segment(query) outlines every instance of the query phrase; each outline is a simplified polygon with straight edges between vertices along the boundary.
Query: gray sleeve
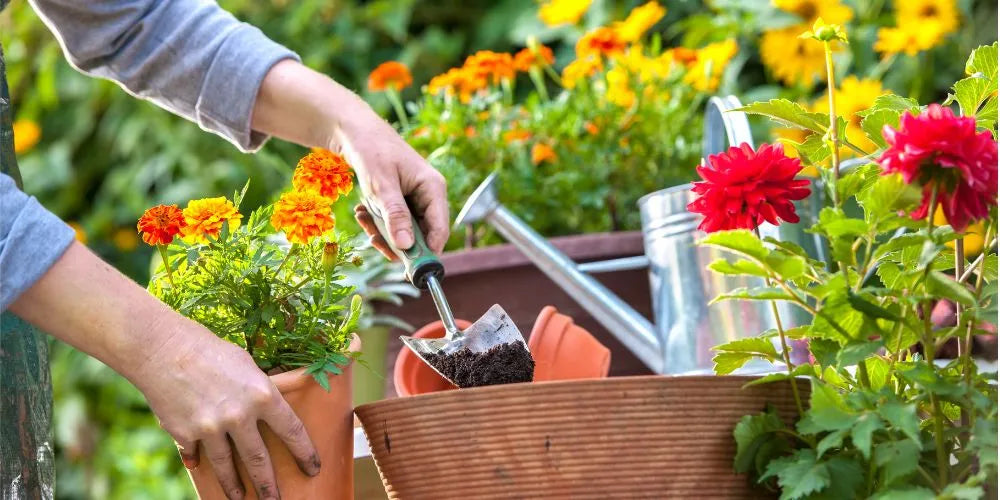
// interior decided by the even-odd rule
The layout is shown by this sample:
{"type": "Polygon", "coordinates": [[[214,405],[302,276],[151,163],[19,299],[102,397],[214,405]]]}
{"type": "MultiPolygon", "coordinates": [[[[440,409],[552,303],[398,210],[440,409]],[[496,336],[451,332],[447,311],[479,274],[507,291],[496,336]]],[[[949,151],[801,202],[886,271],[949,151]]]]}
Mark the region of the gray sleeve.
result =
{"type": "Polygon", "coordinates": [[[267,38],[259,29],[239,21],[211,0],[29,0],[33,7],[57,38],[71,64],[84,73],[113,80],[129,92],[198,123],[202,128],[224,137],[243,151],[257,150],[268,137],[250,129],[253,106],[262,80],[273,65],[284,59],[298,59],[295,53],[267,38]]]}
{"type": "Polygon", "coordinates": [[[0,311],[6,310],[13,301],[29,288],[59,259],[75,238],[74,230],[49,211],[42,207],[36,199],[27,195],[17,188],[12,178],[4,174],[0,174],[0,267],[0,311]]]}

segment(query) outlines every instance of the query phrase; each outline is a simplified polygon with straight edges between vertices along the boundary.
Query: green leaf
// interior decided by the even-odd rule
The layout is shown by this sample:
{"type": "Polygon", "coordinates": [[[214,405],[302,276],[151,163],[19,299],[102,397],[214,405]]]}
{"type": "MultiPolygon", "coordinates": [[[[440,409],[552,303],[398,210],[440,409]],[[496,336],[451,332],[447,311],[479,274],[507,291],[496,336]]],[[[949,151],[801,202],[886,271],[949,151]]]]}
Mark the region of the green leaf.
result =
{"type": "Polygon", "coordinates": [[[814,451],[810,449],[803,449],[797,451],[794,455],[777,459],[770,462],[761,480],[771,477],[778,477],[778,483],[782,490],[780,500],[792,500],[804,497],[812,493],[818,492],[830,485],[831,479],[829,472],[825,464],[817,462],[817,458],[814,451]]]}
{"type": "Polygon", "coordinates": [[[751,114],[763,115],[784,126],[805,129],[821,134],[825,134],[829,125],[828,116],[821,113],[808,112],[798,104],[786,99],[773,99],[766,102],[755,102],[736,110],[751,114]]]}
{"type": "Polygon", "coordinates": [[[976,116],[980,107],[996,90],[998,85],[997,72],[997,63],[998,47],[996,41],[994,44],[980,47],[973,51],[966,64],[966,72],[970,76],[961,80],[954,85],[955,99],[959,103],[963,116],[976,116]]]}
{"type": "Polygon", "coordinates": [[[938,395],[948,397],[961,395],[964,391],[964,386],[959,383],[957,379],[950,379],[944,376],[936,369],[929,366],[925,363],[908,363],[898,367],[898,373],[911,384],[915,384],[928,391],[938,395]]]}
{"type": "Polygon", "coordinates": [[[844,367],[857,365],[862,360],[866,359],[883,347],[882,342],[878,341],[872,341],[868,342],[852,342],[843,347],[837,355],[837,367],[844,367]]]}
{"type": "Polygon", "coordinates": [[[840,348],[840,344],[832,340],[824,338],[812,338],[809,343],[809,348],[814,357],[819,364],[824,367],[833,366],[837,364],[836,358],[840,348]]]}
{"type": "Polygon", "coordinates": [[[874,457],[875,463],[885,470],[886,483],[891,484],[896,480],[905,478],[916,472],[917,467],[920,457],[920,447],[910,440],[899,440],[881,443],[875,446],[874,457]]]}
{"type": "Polygon", "coordinates": [[[819,166],[831,156],[831,150],[828,143],[824,141],[821,134],[815,133],[811,133],[801,144],[789,139],[779,139],[779,142],[792,147],[798,152],[800,159],[804,160],[806,164],[819,166]]]}
{"type": "Polygon", "coordinates": [[[872,442],[872,435],[877,431],[885,429],[881,419],[877,414],[866,412],[857,418],[854,425],[851,429],[851,438],[854,445],[862,454],[867,461],[870,457],[872,442]]]}
{"type": "Polygon", "coordinates": [[[838,193],[841,200],[846,200],[855,196],[861,189],[867,185],[871,185],[881,174],[881,167],[875,163],[869,163],[859,167],[840,178],[837,184],[838,193]]]}
{"type": "Polygon", "coordinates": [[[881,109],[873,112],[864,117],[861,121],[861,128],[869,139],[879,148],[885,148],[887,145],[883,136],[883,128],[887,125],[893,128],[898,128],[900,120],[901,112],[887,109],[881,109]]]}
{"type": "Polygon", "coordinates": [[[825,462],[832,480],[828,488],[822,491],[820,497],[824,499],[838,499],[859,498],[858,490],[864,481],[864,473],[860,464],[855,460],[842,456],[836,456],[825,462]]]}
{"type": "Polygon", "coordinates": [[[766,259],[767,264],[777,275],[786,280],[793,280],[804,275],[806,270],[806,259],[799,256],[790,255],[780,252],[772,252],[766,259]]]}
{"type": "Polygon", "coordinates": [[[748,337],[739,339],[714,347],[713,350],[718,351],[758,354],[773,359],[779,356],[772,342],[768,339],[757,337],[748,337]]]}
{"type": "Polygon", "coordinates": [[[873,257],[877,259],[890,253],[896,251],[912,246],[923,245],[928,238],[926,234],[907,233],[902,235],[893,237],[884,243],[878,246],[873,252],[873,257]]]}
{"type": "Polygon", "coordinates": [[[936,496],[933,491],[924,487],[904,487],[899,489],[894,489],[877,493],[870,500],[934,500],[936,496]]]}
{"type": "MultiPolygon", "coordinates": [[[[992,254],[985,257],[985,261],[983,263],[983,277],[986,282],[993,282],[997,280],[998,272],[998,254],[992,254]]],[[[977,274],[979,272],[977,267],[977,274]]]]}
{"type": "Polygon", "coordinates": [[[841,430],[834,431],[826,435],[817,445],[817,456],[821,459],[825,452],[831,449],[839,448],[842,446],[843,440],[848,434],[848,429],[839,429],[841,430]]]}
{"type": "Polygon", "coordinates": [[[896,430],[901,432],[912,440],[919,447],[921,443],[919,433],[919,421],[915,404],[905,404],[898,401],[889,401],[878,407],[878,413],[884,419],[896,430]]]}
{"type": "Polygon", "coordinates": [[[785,372],[772,373],[756,379],[744,384],[743,388],[759,385],[764,385],[777,382],[787,381],[792,378],[810,375],[815,375],[816,371],[813,365],[807,363],[796,366],[793,370],[791,375],[785,372]]]}
{"type": "Polygon", "coordinates": [[[952,483],[946,486],[942,491],[938,498],[944,500],[976,500],[981,499],[984,495],[985,491],[983,487],[978,485],[972,485],[952,483]]]}
{"type": "Polygon", "coordinates": [[[736,352],[723,352],[716,354],[713,358],[714,366],[714,370],[717,375],[727,375],[742,367],[754,357],[752,354],[736,352]]]}
{"type": "Polygon", "coordinates": [[[747,230],[739,229],[741,230],[720,231],[710,234],[700,241],[699,244],[722,248],[751,258],[757,261],[763,262],[767,258],[769,251],[757,236],[747,230]]]}
{"type": "Polygon", "coordinates": [[[896,111],[900,113],[907,112],[918,113],[920,109],[919,103],[913,99],[896,95],[890,93],[877,97],[871,107],[858,113],[860,116],[865,117],[877,112],[887,110],[896,111]]]}
{"type": "MultiPolygon", "coordinates": [[[[997,467],[998,461],[998,439],[997,420],[995,416],[992,418],[980,418],[976,420],[969,443],[969,447],[977,456],[980,466],[984,468],[989,467],[997,467]]],[[[996,401],[993,401],[995,411],[996,401]]]]}
{"type": "Polygon", "coordinates": [[[848,429],[852,426],[856,417],[847,406],[842,396],[837,389],[829,384],[813,379],[810,397],[810,407],[805,418],[799,422],[799,432],[806,434],[816,434],[823,431],[834,431],[848,429]]]}
{"type": "Polygon", "coordinates": [[[793,301],[796,299],[780,288],[770,287],[759,287],[751,289],[741,287],[735,289],[728,293],[721,294],[711,301],[710,304],[725,300],[739,299],[752,300],[782,300],[793,301]]]}
{"type": "Polygon", "coordinates": [[[857,196],[857,200],[865,212],[865,219],[869,221],[876,221],[886,216],[893,215],[900,210],[910,208],[916,205],[922,196],[920,191],[916,187],[904,183],[901,176],[897,174],[891,175],[879,175],[871,185],[861,190],[857,196]]]}
{"type": "Polygon", "coordinates": [[[949,299],[966,306],[973,306],[976,300],[973,294],[963,285],[946,275],[938,271],[932,271],[928,274],[927,281],[927,290],[929,294],[949,299]]]}
{"type": "Polygon", "coordinates": [[[708,264],[709,269],[718,273],[726,275],[750,275],[762,277],[769,276],[766,270],[757,263],[743,259],[738,260],[734,262],[730,262],[722,257],[708,264]]]}
{"type": "Polygon", "coordinates": [[[847,296],[848,301],[853,308],[872,318],[892,320],[899,320],[899,316],[881,306],[864,299],[861,295],[856,294],[849,290],[847,296]]]}
{"type": "Polygon", "coordinates": [[[757,415],[747,415],[742,417],[733,431],[733,435],[737,444],[737,450],[734,462],[734,468],[737,473],[746,473],[751,471],[753,465],[757,462],[758,454],[763,451],[763,444],[775,439],[774,434],[777,431],[786,427],[776,413],[773,407],[769,407],[768,410],[757,415]]]}
{"type": "Polygon", "coordinates": [[[859,236],[867,233],[870,226],[864,220],[847,217],[843,210],[831,207],[825,207],[820,211],[819,218],[819,222],[810,230],[815,231],[821,231],[833,239],[849,236],[859,236]]]}

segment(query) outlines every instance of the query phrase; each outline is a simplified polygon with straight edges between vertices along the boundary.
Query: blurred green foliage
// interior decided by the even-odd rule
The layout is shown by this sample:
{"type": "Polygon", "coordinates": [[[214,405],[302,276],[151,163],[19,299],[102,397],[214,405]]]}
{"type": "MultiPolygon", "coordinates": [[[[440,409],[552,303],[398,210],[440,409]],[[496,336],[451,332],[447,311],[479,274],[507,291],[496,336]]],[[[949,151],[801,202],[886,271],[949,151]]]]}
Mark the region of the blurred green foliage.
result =
{"type": "MultiPolygon", "coordinates": [[[[143,284],[148,280],[152,250],[136,241],[135,220],[149,206],[229,193],[249,178],[253,179],[243,207],[248,211],[271,200],[286,184],[303,148],[273,140],[256,156],[240,154],[227,142],[148,103],[134,99],[109,82],[86,78],[67,65],[54,39],[24,0],[15,0],[0,16],[0,42],[5,50],[17,119],[36,121],[42,127],[41,143],[20,158],[26,189],[57,214],[81,225],[92,249],[143,284]]],[[[415,85],[403,91],[404,100],[419,100],[419,86],[479,49],[506,51],[522,47],[531,34],[555,50],[557,68],[573,59],[573,44],[583,30],[620,19],[640,1],[594,0],[580,26],[546,27],[538,19],[534,0],[445,0],[425,3],[414,0],[219,0],[222,5],[301,55],[305,63],[364,95],[377,110],[390,111],[384,96],[369,94],[364,86],[369,71],[382,61],[397,60],[412,68],[415,85]]],[[[59,498],[143,499],[194,498],[169,436],[160,430],[138,391],[101,363],[59,343],[53,351],[59,498]]],[[[858,15],[849,29],[853,40],[848,50],[837,56],[838,73],[881,78],[883,87],[925,102],[942,101],[950,84],[961,75],[964,56],[974,46],[996,40],[996,2],[992,0],[958,0],[962,29],[933,50],[882,64],[871,48],[879,26],[892,25],[891,0],[844,0],[858,15]]],[[[778,97],[810,102],[822,94],[822,86],[780,86],[762,65],[758,47],[761,31],[801,21],[776,10],[768,0],[679,0],[666,2],[667,16],[656,25],[664,46],[700,47],[709,42],[735,37],[741,48],[727,70],[718,93],[738,95],[744,102],[778,97]]],[[[486,172],[469,170],[450,159],[453,196],[479,183],[486,172]]],[[[590,218],[582,211],[570,222],[581,230],[611,229],[611,219],[590,218]]],[[[603,197],[578,203],[606,215],[603,197]]],[[[337,214],[341,229],[352,223],[348,208],[337,214]]],[[[757,121],[754,134],[760,139],[768,138],[768,126],[757,121]]],[[[546,127],[558,116],[539,116],[537,126],[546,127]]],[[[573,172],[552,173],[574,183],[573,172]]],[[[530,169],[512,169],[530,177],[530,169]]]]}

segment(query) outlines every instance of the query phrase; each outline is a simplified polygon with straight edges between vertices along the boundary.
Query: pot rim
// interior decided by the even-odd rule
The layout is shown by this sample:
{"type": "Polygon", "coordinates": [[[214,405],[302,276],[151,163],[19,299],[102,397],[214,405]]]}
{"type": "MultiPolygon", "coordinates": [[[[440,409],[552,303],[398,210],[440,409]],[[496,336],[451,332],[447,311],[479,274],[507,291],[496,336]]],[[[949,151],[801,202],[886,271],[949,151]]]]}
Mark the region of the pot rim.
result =
{"type": "MultiPolygon", "coordinates": [[[[303,389],[311,382],[316,383],[314,378],[310,375],[305,374],[306,367],[304,366],[292,370],[269,376],[271,381],[282,394],[288,393],[303,389]]],[[[348,352],[355,353],[361,350],[361,340],[357,333],[353,333],[351,342],[349,345],[348,352]]],[[[353,358],[352,358],[346,366],[353,364],[353,358]]]]}

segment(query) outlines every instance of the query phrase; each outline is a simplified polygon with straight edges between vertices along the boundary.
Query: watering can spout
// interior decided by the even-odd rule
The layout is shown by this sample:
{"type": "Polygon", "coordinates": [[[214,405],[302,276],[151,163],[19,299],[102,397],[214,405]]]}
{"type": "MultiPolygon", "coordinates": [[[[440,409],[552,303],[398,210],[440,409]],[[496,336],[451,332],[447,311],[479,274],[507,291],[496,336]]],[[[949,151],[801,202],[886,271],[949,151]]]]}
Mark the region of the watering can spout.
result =
{"type": "Polygon", "coordinates": [[[508,241],[514,245],[551,279],[584,308],[655,373],[664,373],[663,347],[659,340],[655,326],[643,316],[591,276],[579,270],[577,264],[513,214],[498,201],[496,194],[496,174],[491,174],[476,190],[467,201],[456,220],[456,227],[485,220],[492,226],[508,241]]]}

